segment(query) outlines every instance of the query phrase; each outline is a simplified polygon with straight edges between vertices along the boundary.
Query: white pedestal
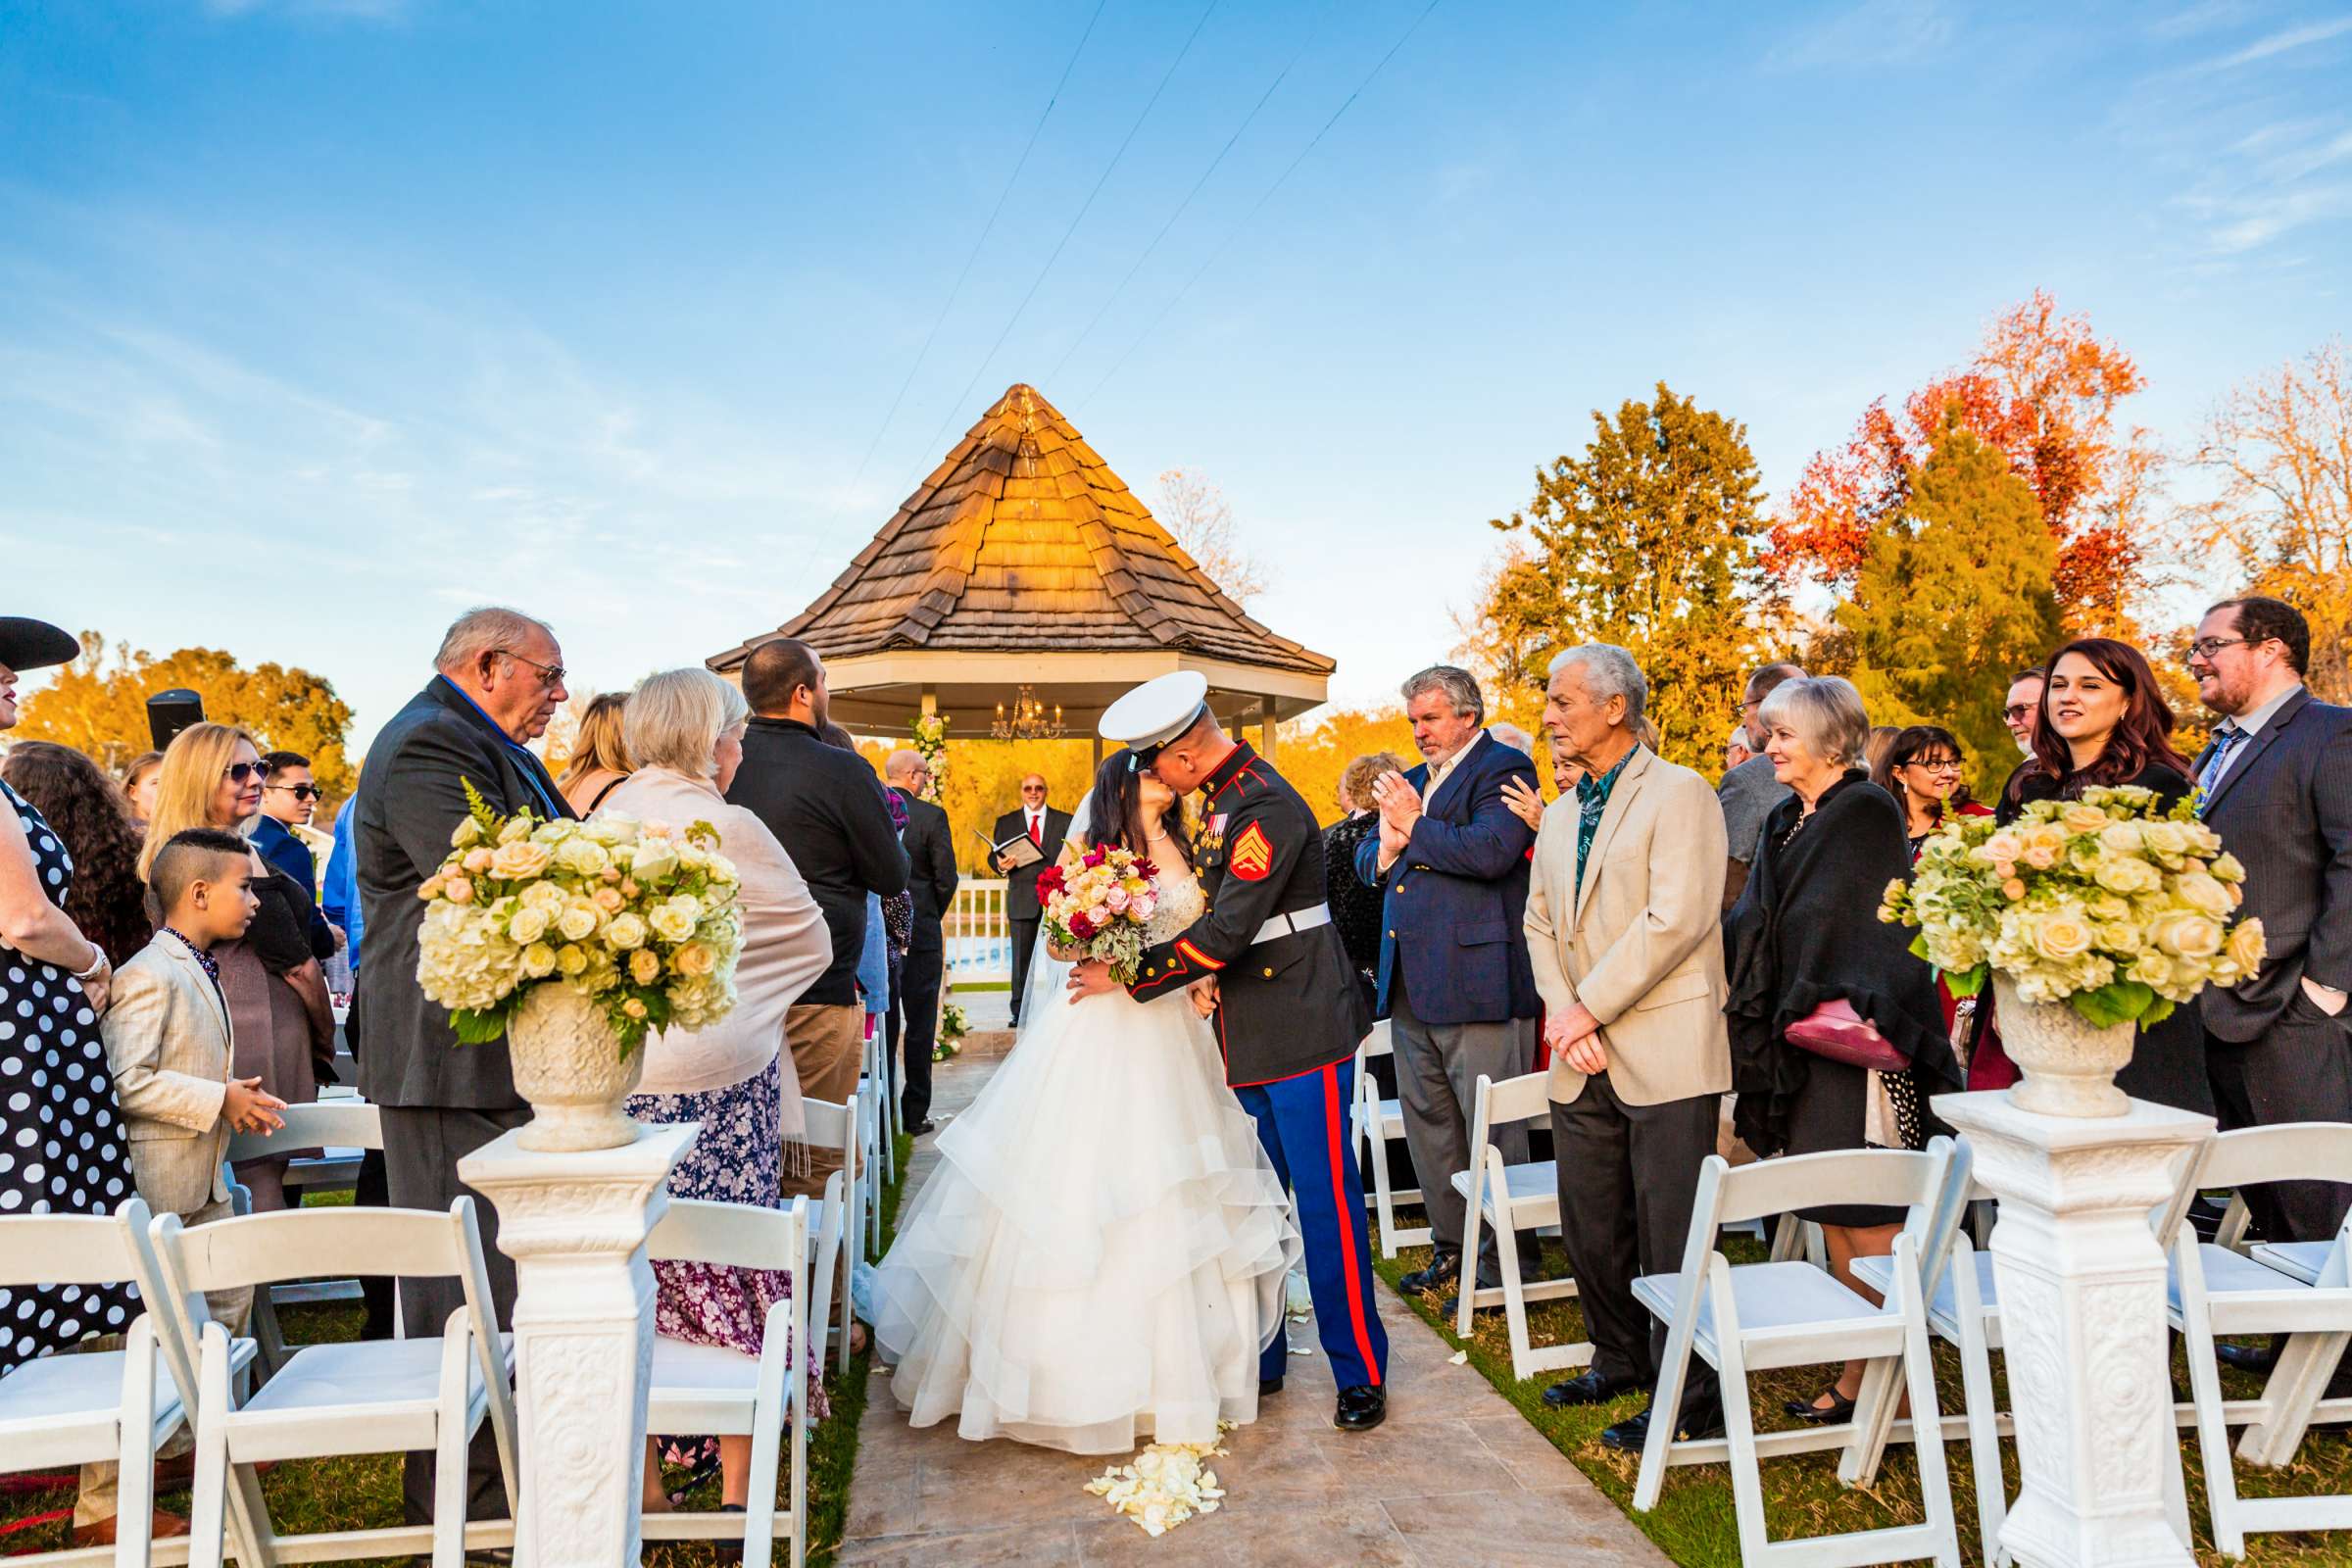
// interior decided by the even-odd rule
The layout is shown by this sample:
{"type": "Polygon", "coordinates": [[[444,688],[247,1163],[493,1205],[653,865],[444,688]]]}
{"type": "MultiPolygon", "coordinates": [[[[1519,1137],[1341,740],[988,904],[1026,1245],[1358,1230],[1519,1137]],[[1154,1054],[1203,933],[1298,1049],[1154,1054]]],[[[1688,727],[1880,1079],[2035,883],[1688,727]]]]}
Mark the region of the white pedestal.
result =
{"type": "Polygon", "coordinates": [[[643,1243],[668,1202],[664,1178],[700,1131],[688,1124],[646,1127],[628,1147],[580,1152],[531,1152],[510,1132],[458,1162],[460,1178],[491,1199],[498,1212],[498,1248],[516,1261],[519,1287],[512,1324],[516,1345],[519,1488],[515,1539],[517,1568],[605,1568],[641,1562],[639,1518],[653,1337],[654,1279],[643,1243]]]}
{"type": "Polygon", "coordinates": [[[1969,1139],[1976,1176],[2001,1202],[1991,1242],[2022,1475],[2021,1496],[2006,1517],[2000,1544],[2026,1568],[2191,1564],[2194,1559],[2173,1521],[2185,1521],[2168,1359],[2165,1260],[2148,1217],[2173,1193],[2182,1157],[2214,1130],[2214,1119],[2134,1100],[2128,1115],[2098,1118],[2056,1117],[2018,1108],[2004,1092],[1936,1096],[1934,1108],[1969,1139]]]}

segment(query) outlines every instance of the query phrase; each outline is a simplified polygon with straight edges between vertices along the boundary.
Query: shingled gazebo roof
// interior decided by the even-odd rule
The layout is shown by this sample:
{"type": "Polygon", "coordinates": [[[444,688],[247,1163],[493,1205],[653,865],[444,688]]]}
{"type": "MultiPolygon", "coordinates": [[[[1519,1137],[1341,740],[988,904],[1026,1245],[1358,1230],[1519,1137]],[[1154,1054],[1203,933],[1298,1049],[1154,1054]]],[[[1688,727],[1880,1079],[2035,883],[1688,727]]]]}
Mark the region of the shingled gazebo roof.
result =
{"type": "Polygon", "coordinates": [[[1208,673],[1215,705],[1287,718],[1320,703],[1334,661],[1271,631],[1224,594],[1066,418],[1033,387],[1015,383],[980,419],[830,586],[795,618],[708,662],[722,674],[738,671],[751,647],[774,634],[801,637],[825,657],[836,713],[899,725],[925,695],[953,717],[982,717],[1023,681],[1081,720],[1135,681],[1180,667],[1208,673]]]}

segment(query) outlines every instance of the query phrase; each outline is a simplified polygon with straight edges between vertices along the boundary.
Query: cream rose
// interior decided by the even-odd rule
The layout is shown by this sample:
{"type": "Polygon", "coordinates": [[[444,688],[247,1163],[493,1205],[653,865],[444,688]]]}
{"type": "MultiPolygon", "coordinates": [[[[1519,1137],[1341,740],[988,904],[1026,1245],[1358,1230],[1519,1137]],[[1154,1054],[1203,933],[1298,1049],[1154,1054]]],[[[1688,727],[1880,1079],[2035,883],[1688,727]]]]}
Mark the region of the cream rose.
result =
{"type": "Polygon", "coordinates": [[[526,880],[538,877],[547,870],[553,859],[552,852],[544,846],[526,839],[502,844],[491,857],[489,867],[493,874],[505,880],[526,880]]]}
{"type": "Polygon", "coordinates": [[[654,907],[647,916],[647,922],[656,936],[662,940],[673,944],[683,942],[692,936],[699,919],[699,906],[682,911],[671,902],[654,907]]]}
{"type": "Polygon", "coordinates": [[[584,973],[590,964],[587,954],[578,946],[568,944],[557,954],[558,966],[566,977],[577,977],[584,973]]]}
{"type": "Polygon", "coordinates": [[[523,949],[520,961],[525,972],[535,978],[548,976],[554,972],[558,962],[556,951],[545,943],[533,941],[523,949]]]}
{"type": "Polygon", "coordinates": [[[2160,987],[2171,983],[2174,977],[2174,965],[2172,960],[2160,952],[2146,952],[2138,956],[2130,972],[2131,978],[2152,987],[2160,987]]]}
{"type": "Polygon", "coordinates": [[[2267,955],[2267,944],[2262,922],[2258,917],[2240,921],[2229,934],[2226,953],[2243,975],[2252,976],[2258,972],[2267,955]]]}
{"type": "Polygon", "coordinates": [[[631,842],[639,836],[640,826],[639,820],[624,813],[612,812],[601,815],[582,826],[582,833],[587,839],[602,846],[612,846],[631,842]]]}
{"type": "Polygon", "coordinates": [[[628,973],[634,983],[641,986],[650,985],[659,978],[662,971],[662,962],[658,954],[648,948],[640,948],[631,953],[628,964],[628,973]]]}
{"type": "Polygon", "coordinates": [[[672,957],[672,965],[679,974],[694,978],[710,975],[716,966],[716,954],[707,943],[691,942],[679,948],[672,957]]]}
{"type": "Polygon", "coordinates": [[[606,929],[606,939],[615,950],[626,952],[643,947],[647,939],[648,930],[645,920],[634,912],[624,911],[614,916],[606,929]]]}
{"type": "Polygon", "coordinates": [[[2071,832],[2078,834],[2096,833],[2109,825],[2107,814],[2101,808],[2080,803],[2074,803],[2066,806],[2059,815],[2058,821],[2071,832]]]}
{"type": "Polygon", "coordinates": [[[556,861],[566,870],[583,877],[594,877],[605,871],[610,863],[610,858],[605,848],[590,837],[577,837],[565,843],[556,851],[556,861]]]}
{"type": "Polygon", "coordinates": [[[2224,853],[2213,859],[2209,867],[2210,874],[2222,881],[2231,883],[2243,882],[2245,875],[2245,867],[2232,854],[2224,853]]]}
{"type": "Polygon", "coordinates": [[[556,921],[557,929],[566,941],[576,943],[586,940],[594,934],[600,921],[600,914],[594,906],[585,902],[577,902],[567,906],[556,921]]]}
{"type": "Polygon", "coordinates": [[[2088,922],[2076,910],[2062,909],[2041,917],[2034,931],[2034,946],[2042,956],[2054,961],[2070,960],[2087,953],[2093,945],[2093,932],[2088,922]]]}
{"type": "Polygon", "coordinates": [[[2147,847],[2143,832],[2143,824],[2135,821],[2123,821],[2109,824],[2098,832],[2099,844],[2110,854],[2121,856],[2132,856],[2139,854],[2147,847]]]}
{"type": "Polygon", "coordinates": [[[663,840],[650,840],[639,844],[629,868],[634,877],[641,881],[657,881],[677,869],[679,862],[677,851],[671,843],[663,840]]]}
{"type": "Polygon", "coordinates": [[[2222,882],[2206,872],[2188,872],[2176,879],[2175,890],[2182,902],[2208,915],[2223,916],[2233,906],[2230,891],[2222,882]]]}
{"type": "Polygon", "coordinates": [[[509,921],[508,932],[512,940],[526,945],[538,942],[549,928],[550,918],[543,909],[526,905],[516,910],[509,921]]]}
{"type": "Polygon", "coordinates": [[[2197,959],[2209,958],[2220,953],[2224,944],[2224,933],[2218,921],[2202,914],[2188,911],[2175,911],[2158,919],[2152,933],[2157,946],[2166,953],[2177,956],[2197,959]]]}
{"type": "Polygon", "coordinates": [[[532,823],[528,818],[517,815],[509,818],[500,828],[497,839],[500,844],[511,844],[527,839],[532,829],[532,823]]]}
{"type": "Polygon", "coordinates": [[[483,836],[482,829],[472,816],[468,815],[462,819],[451,835],[452,848],[463,849],[481,843],[483,836]]]}
{"type": "Polygon", "coordinates": [[[2100,887],[2110,892],[2127,896],[2151,890],[2161,885],[2162,873],[2143,860],[2122,858],[2112,858],[2101,861],[2092,876],[2100,887]]]}

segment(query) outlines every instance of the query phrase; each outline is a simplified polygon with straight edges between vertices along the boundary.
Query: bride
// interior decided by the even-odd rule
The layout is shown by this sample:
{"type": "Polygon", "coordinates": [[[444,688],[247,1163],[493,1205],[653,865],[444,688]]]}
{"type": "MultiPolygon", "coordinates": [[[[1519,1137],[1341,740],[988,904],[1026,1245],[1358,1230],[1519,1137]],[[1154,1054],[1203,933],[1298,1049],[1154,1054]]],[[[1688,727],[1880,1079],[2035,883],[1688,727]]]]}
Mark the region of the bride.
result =
{"type": "MultiPolygon", "coordinates": [[[[1260,1350],[1282,1331],[1286,1277],[1300,1249],[1285,1194],[1225,1076],[1201,998],[1180,993],[1141,1004],[1121,991],[1072,1000],[1040,946],[1017,1045],[972,1105],[938,1136],[939,1167],[917,1195],[873,1286],[875,1335],[885,1359],[897,1363],[891,1391],[917,1427],[956,1415],[959,1436],[977,1441],[1001,1436],[1081,1454],[1127,1452],[1141,1442],[1211,1443],[1220,1420],[1254,1420],[1260,1350]]],[[[1118,843],[1153,863],[1159,899],[1145,941],[1163,942],[1198,918],[1203,905],[1172,792],[1120,752],[1104,761],[1068,842],[1118,843]]]]}

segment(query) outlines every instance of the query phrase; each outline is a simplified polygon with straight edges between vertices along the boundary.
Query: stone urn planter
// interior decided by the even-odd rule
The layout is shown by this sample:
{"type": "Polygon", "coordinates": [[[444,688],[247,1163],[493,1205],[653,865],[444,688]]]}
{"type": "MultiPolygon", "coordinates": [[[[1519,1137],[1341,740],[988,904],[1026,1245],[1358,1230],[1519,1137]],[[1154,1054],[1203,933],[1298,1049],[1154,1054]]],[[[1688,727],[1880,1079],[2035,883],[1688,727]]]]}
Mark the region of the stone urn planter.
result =
{"type": "Polygon", "coordinates": [[[515,1089],[532,1107],[534,1119],[517,1131],[517,1142],[524,1150],[547,1152],[586,1152],[623,1147],[635,1141],[641,1129],[620,1108],[641,1078],[645,1054],[641,1048],[622,1056],[618,1041],[600,1006],[568,984],[543,983],[532,986],[506,1028],[515,1089]]]}
{"type": "Polygon", "coordinates": [[[2091,1023],[2068,1003],[2038,1004],[2024,1002],[2010,977],[1996,970],[1992,975],[1996,1020],[2002,1047],[2021,1072],[2023,1080],[2007,1092],[2020,1108],[2043,1114],[2070,1117],[2106,1117],[2127,1115],[2132,1102],[2112,1080],[2132,1055],[2136,1026],[2132,1020],[2104,1028],[2091,1023]]]}

